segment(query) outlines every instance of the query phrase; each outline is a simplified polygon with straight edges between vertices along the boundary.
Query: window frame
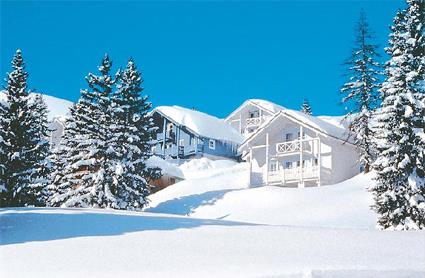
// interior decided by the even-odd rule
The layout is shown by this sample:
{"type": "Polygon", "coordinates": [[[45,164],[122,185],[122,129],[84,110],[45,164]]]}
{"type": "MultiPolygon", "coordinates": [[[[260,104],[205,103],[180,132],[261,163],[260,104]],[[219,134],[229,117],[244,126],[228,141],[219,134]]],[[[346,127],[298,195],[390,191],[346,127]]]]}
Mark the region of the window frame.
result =
{"type": "Polygon", "coordinates": [[[209,139],[208,144],[209,149],[215,150],[216,148],[216,140],[212,139],[209,139]]]}

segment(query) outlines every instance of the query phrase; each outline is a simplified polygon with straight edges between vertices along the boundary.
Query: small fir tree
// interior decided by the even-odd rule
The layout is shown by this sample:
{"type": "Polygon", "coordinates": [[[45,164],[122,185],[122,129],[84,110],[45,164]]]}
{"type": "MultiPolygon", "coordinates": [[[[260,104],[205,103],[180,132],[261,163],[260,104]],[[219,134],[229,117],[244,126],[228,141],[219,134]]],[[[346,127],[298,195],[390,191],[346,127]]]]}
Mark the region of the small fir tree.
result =
{"type": "Polygon", "coordinates": [[[0,141],[0,149],[3,154],[1,163],[3,169],[0,173],[0,182],[3,190],[1,199],[2,203],[1,206],[14,206],[43,205],[40,201],[40,193],[43,189],[43,185],[32,181],[37,176],[38,169],[39,147],[40,141],[39,132],[40,128],[38,124],[44,120],[36,121],[32,105],[29,98],[29,92],[27,88],[27,80],[28,74],[25,70],[25,64],[20,50],[17,50],[12,61],[12,65],[13,71],[7,75],[7,84],[5,90],[6,98],[6,102],[0,110],[0,114],[2,133],[2,141],[0,141]]]}
{"type": "Polygon", "coordinates": [[[402,230],[415,229],[423,229],[425,225],[425,134],[424,130],[425,118],[425,103],[424,99],[425,91],[424,83],[425,69],[425,1],[409,0],[407,9],[398,12],[394,20],[389,41],[389,46],[386,50],[391,57],[386,66],[386,78],[381,89],[383,101],[376,117],[376,140],[379,156],[374,165],[377,173],[375,186],[370,189],[374,194],[375,203],[373,207],[379,215],[378,224],[381,228],[402,230]]]}
{"type": "Polygon", "coordinates": [[[308,99],[304,99],[303,103],[301,107],[301,112],[302,112],[307,115],[311,116],[312,114],[312,110],[309,102],[308,99]]]}
{"type": "Polygon", "coordinates": [[[375,157],[374,150],[372,143],[373,133],[371,129],[371,118],[379,97],[378,91],[379,83],[380,64],[376,60],[379,56],[377,50],[377,46],[372,43],[373,36],[366,19],[364,12],[362,10],[358,25],[356,30],[357,34],[354,47],[351,56],[345,64],[348,66],[349,76],[349,82],[345,83],[341,89],[341,93],[344,95],[342,102],[346,104],[349,111],[346,118],[350,120],[349,130],[351,131],[348,139],[353,138],[355,143],[361,151],[361,156],[360,160],[364,167],[366,173],[369,172],[370,166],[375,157]]]}

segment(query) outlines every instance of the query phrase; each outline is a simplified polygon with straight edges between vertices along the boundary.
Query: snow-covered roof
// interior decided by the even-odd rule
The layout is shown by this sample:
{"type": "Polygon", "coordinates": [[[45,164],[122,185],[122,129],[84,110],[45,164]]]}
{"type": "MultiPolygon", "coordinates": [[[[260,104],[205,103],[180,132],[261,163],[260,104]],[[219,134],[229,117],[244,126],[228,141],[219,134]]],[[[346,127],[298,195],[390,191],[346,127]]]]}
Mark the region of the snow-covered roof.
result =
{"type": "Polygon", "coordinates": [[[318,116],[316,117],[327,122],[331,124],[341,128],[348,129],[349,125],[350,122],[353,116],[353,115],[346,117],[348,116],[328,116],[322,115],[324,116],[318,116]]]}
{"type": "MultiPolygon", "coordinates": [[[[62,118],[68,114],[69,109],[73,104],[72,102],[67,100],[55,97],[48,95],[42,94],[42,96],[48,108],[48,117],[50,121],[54,118],[58,117],[62,117],[62,118]]],[[[6,101],[6,95],[4,91],[0,91],[0,101],[6,101]]],[[[30,98],[34,98],[36,94],[34,93],[30,93],[30,98]]]]}
{"type": "Polygon", "coordinates": [[[231,142],[239,144],[244,141],[244,137],[223,120],[207,114],[205,113],[177,106],[159,106],[154,109],[153,112],[158,112],[175,123],[181,126],[185,126],[189,130],[202,137],[231,142]]]}
{"type": "Polygon", "coordinates": [[[286,108],[282,106],[266,100],[258,99],[251,99],[247,100],[248,103],[252,103],[265,109],[273,113],[276,113],[280,111],[285,109],[286,108]]]}
{"type": "Polygon", "coordinates": [[[283,116],[298,122],[303,125],[322,134],[350,143],[352,143],[348,136],[347,130],[343,128],[336,125],[332,124],[317,117],[311,116],[299,111],[288,109],[284,109],[270,118],[266,121],[254,132],[244,141],[243,146],[250,141],[255,137],[275,120],[279,117],[283,116]]]}
{"type": "Polygon", "coordinates": [[[282,106],[274,103],[270,101],[261,99],[249,99],[245,101],[236,109],[228,116],[227,115],[226,120],[233,116],[236,113],[241,110],[245,106],[250,104],[256,106],[273,114],[285,109],[286,108],[282,106]]]}
{"type": "Polygon", "coordinates": [[[146,162],[146,167],[147,165],[150,169],[151,168],[157,167],[161,169],[162,173],[162,174],[170,176],[177,177],[183,179],[184,175],[182,171],[175,165],[157,156],[151,156],[146,162]]]}

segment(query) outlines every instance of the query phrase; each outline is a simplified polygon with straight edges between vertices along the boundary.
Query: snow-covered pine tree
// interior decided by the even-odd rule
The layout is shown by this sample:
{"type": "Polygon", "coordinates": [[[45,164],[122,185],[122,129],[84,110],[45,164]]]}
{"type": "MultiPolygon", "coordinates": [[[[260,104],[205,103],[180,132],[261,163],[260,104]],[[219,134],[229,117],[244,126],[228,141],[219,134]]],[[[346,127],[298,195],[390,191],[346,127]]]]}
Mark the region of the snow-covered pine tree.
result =
{"type": "Polygon", "coordinates": [[[424,84],[425,68],[425,1],[421,0],[407,0],[408,5],[407,9],[398,12],[394,20],[389,41],[389,46],[386,50],[391,57],[386,66],[386,77],[381,89],[383,100],[381,106],[376,115],[376,143],[379,155],[373,166],[377,173],[375,186],[370,189],[374,194],[375,203],[373,207],[379,215],[378,224],[381,228],[403,230],[425,228],[425,134],[424,130],[425,118],[424,84]]]}
{"type": "Polygon", "coordinates": [[[29,92],[27,88],[27,80],[28,74],[25,70],[25,64],[20,50],[17,50],[13,58],[12,63],[13,72],[9,73],[6,79],[7,83],[5,90],[6,98],[6,102],[0,110],[1,126],[3,130],[0,148],[4,154],[2,161],[3,170],[0,176],[0,183],[4,186],[6,190],[2,192],[2,202],[1,206],[11,206],[44,205],[39,201],[40,191],[44,188],[39,184],[34,184],[31,179],[36,172],[37,148],[39,141],[37,135],[38,129],[37,125],[34,121],[33,107],[29,98],[29,92]]]}
{"type": "Polygon", "coordinates": [[[350,119],[349,128],[351,132],[349,137],[353,139],[355,143],[361,151],[361,156],[360,160],[364,167],[366,173],[370,170],[370,166],[375,157],[374,150],[372,143],[373,133],[370,125],[373,112],[379,99],[379,94],[377,90],[379,86],[380,65],[376,60],[379,55],[377,51],[377,46],[372,43],[373,36],[368,23],[364,12],[362,11],[356,30],[356,37],[355,44],[350,57],[345,64],[348,66],[349,81],[342,86],[341,92],[344,96],[342,102],[346,104],[349,111],[346,117],[350,119]]]}
{"type": "Polygon", "coordinates": [[[112,181],[107,172],[107,166],[108,156],[107,151],[109,143],[111,117],[105,113],[110,113],[109,102],[110,95],[116,80],[110,74],[112,62],[106,54],[99,69],[100,75],[89,74],[86,79],[90,89],[81,91],[80,99],[70,110],[70,118],[67,120],[63,139],[56,154],[54,174],[60,172],[59,168],[63,167],[63,177],[54,177],[55,183],[52,189],[52,197],[49,203],[53,206],[82,207],[113,207],[114,200],[109,199],[108,186],[112,181]],[[60,153],[66,153],[65,162],[60,158],[60,153]]]}
{"type": "Polygon", "coordinates": [[[52,170],[52,166],[50,158],[51,152],[49,138],[51,130],[49,129],[48,122],[48,109],[41,94],[36,94],[31,106],[32,114],[33,117],[32,124],[34,128],[33,137],[37,142],[34,152],[34,171],[31,177],[32,185],[34,187],[40,188],[37,196],[39,203],[45,205],[48,200],[48,194],[47,187],[50,183],[50,175],[52,170]]]}
{"type": "Polygon", "coordinates": [[[148,100],[148,96],[141,96],[142,89],[142,77],[133,60],[130,59],[125,70],[120,73],[118,88],[114,93],[112,98],[113,104],[113,116],[114,120],[113,131],[114,136],[112,139],[110,152],[114,154],[114,160],[111,165],[113,174],[113,186],[111,192],[116,198],[115,208],[120,209],[140,210],[147,202],[147,196],[149,193],[148,179],[161,177],[159,169],[148,168],[144,163],[151,155],[151,144],[155,129],[152,119],[148,114],[151,104],[148,100]]]}
{"type": "Polygon", "coordinates": [[[301,107],[301,112],[302,112],[307,115],[311,116],[312,114],[312,110],[309,102],[308,99],[304,99],[301,107]]]}
{"type": "Polygon", "coordinates": [[[3,103],[0,99],[0,207],[1,207],[6,205],[7,198],[7,194],[6,182],[4,178],[3,178],[5,173],[6,155],[6,149],[8,146],[4,138],[6,138],[5,134],[6,132],[5,128],[4,128],[7,124],[6,119],[7,121],[6,113],[7,109],[6,108],[6,103],[3,103]]]}

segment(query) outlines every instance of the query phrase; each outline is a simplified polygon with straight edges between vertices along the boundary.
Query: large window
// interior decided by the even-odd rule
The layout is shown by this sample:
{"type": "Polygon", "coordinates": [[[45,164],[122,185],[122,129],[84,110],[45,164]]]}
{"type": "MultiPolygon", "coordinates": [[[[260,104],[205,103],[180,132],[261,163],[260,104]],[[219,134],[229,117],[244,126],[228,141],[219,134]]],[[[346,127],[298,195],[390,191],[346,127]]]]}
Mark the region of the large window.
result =
{"type": "Polygon", "coordinates": [[[210,149],[215,149],[216,145],[216,141],[212,139],[211,140],[210,138],[209,143],[208,145],[210,149]]]}

